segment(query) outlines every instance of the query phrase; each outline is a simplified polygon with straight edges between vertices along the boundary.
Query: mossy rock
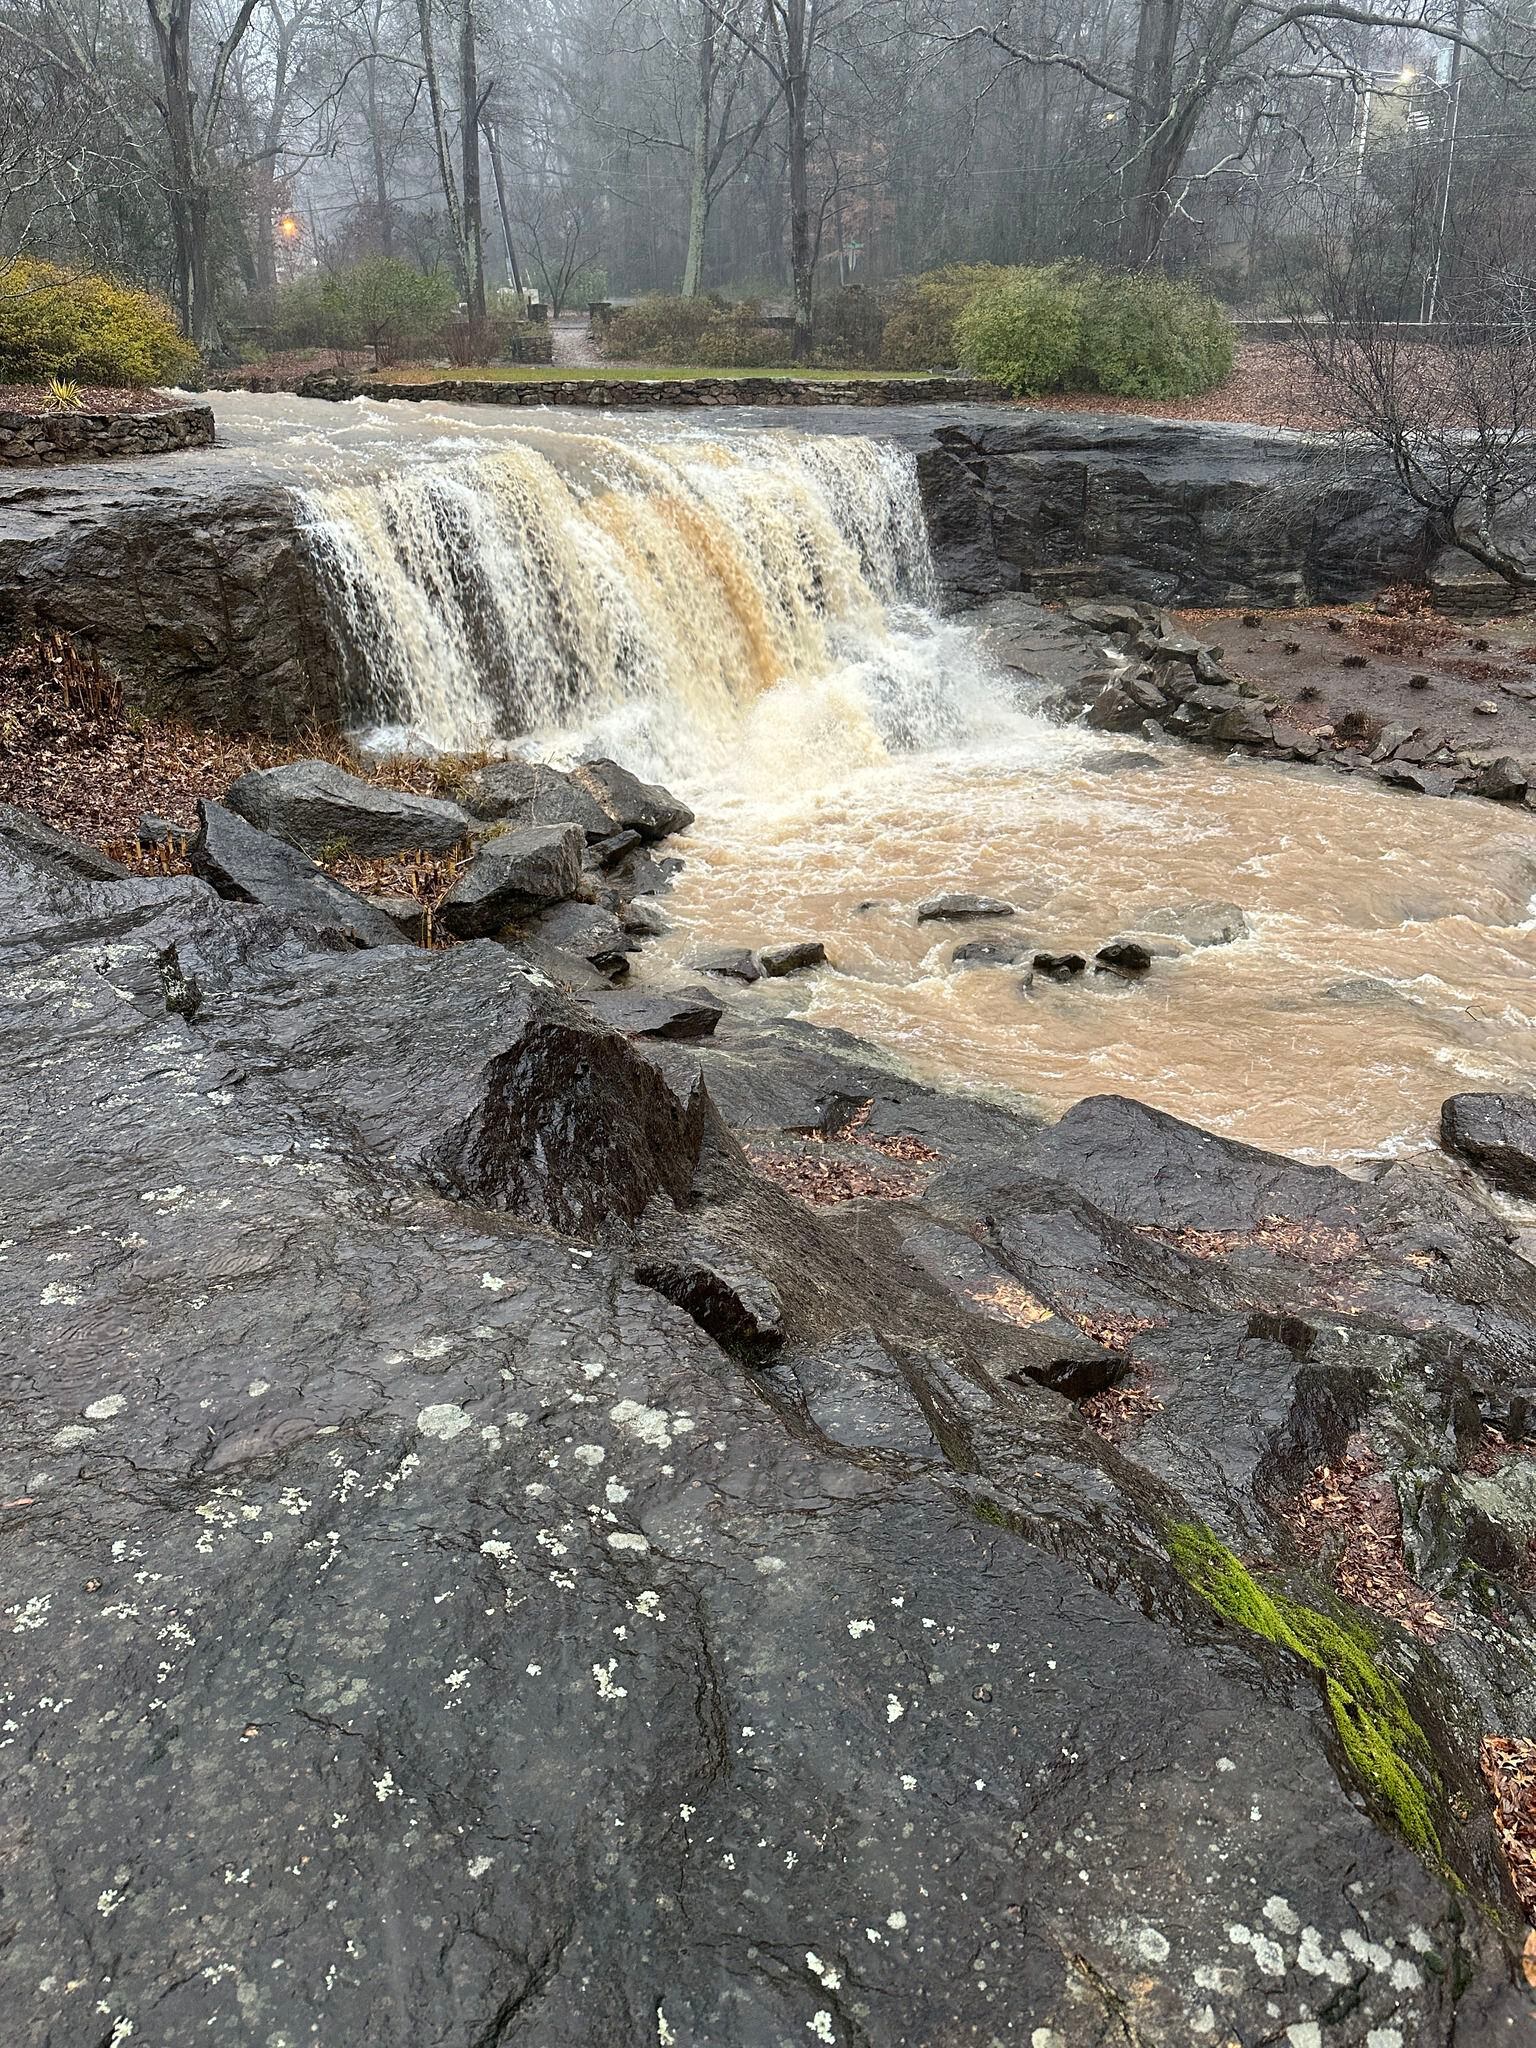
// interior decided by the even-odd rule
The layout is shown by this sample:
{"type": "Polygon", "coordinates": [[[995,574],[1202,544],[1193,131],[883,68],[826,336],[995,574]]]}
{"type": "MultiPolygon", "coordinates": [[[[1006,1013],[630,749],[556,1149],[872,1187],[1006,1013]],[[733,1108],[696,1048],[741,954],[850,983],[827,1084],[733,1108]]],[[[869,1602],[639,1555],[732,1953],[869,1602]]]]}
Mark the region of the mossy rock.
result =
{"type": "Polygon", "coordinates": [[[1318,1675],[1341,1745],[1358,1784],[1376,1810],[1389,1817],[1404,1839],[1426,1858],[1442,1861],[1440,1840],[1431,1813],[1439,1793],[1427,1742],[1396,1683],[1374,1661],[1379,1640],[1362,1624],[1337,1619],[1263,1587],[1203,1523],[1176,1523],[1167,1530],[1170,1561],[1192,1589],[1227,1621],[1292,1652],[1318,1675]]]}

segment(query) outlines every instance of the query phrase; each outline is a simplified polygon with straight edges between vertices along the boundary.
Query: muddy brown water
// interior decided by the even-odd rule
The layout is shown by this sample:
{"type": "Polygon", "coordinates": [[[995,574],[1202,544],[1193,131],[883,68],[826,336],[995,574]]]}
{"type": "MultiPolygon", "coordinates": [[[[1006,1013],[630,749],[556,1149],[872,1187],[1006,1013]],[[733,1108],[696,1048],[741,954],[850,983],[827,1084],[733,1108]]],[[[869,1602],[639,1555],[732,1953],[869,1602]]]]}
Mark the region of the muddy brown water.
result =
{"type": "Polygon", "coordinates": [[[647,976],[681,972],[707,946],[816,936],[828,945],[829,969],[729,993],[735,1007],[799,1015],[870,1038],[916,1073],[1061,1110],[1087,1093],[1119,1091],[1254,1144],[1334,1163],[1432,1145],[1442,1098],[1462,1088],[1529,1088],[1534,1073],[1536,829],[1481,802],[1395,795],[1327,773],[1262,766],[1169,747],[1157,754],[1023,718],[959,751],[874,763],[818,786],[758,795],[706,790],[667,911],[676,924],[646,965],[647,976]],[[1064,986],[1037,978],[1026,993],[1019,967],[956,968],[950,955],[969,939],[993,936],[1088,952],[1159,910],[1207,898],[1236,902],[1246,914],[1247,938],[1162,958],[1136,983],[1092,972],[1064,986]],[[918,923],[916,903],[951,888],[987,892],[1018,906],[1011,919],[918,923]]]}

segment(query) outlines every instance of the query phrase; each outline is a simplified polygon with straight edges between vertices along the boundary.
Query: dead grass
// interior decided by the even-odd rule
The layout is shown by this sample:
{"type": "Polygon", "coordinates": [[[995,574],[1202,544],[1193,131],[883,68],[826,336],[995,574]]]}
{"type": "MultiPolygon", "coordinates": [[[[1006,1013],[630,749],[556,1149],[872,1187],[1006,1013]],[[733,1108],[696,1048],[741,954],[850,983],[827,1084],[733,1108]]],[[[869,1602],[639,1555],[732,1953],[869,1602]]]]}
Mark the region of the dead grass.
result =
{"type": "Polygon", "coordinates": [[[1197,1259],[1227,1258],[1240,1249],[1257,1247],[1310,1266],[1332,1267],[1366,1256],[1370,1248],[1361,1233],[1350,1226],[1330,1226],[1314,1219],[1299,1220],[1266,1216],[1251,1230],[1224,1232],[1142,1225],[1137,1232],[1197,1259]]]}

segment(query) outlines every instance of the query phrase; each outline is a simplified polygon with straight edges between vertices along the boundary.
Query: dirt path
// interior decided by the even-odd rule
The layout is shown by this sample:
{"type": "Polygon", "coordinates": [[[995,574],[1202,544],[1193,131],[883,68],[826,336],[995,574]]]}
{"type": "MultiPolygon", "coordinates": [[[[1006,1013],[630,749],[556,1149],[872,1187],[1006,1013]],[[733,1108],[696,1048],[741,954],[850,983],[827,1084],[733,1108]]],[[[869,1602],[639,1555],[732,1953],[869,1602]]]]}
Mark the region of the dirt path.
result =
{"type": "Polygon", "coordinates": [[[563,314],[552,323],[552,365],[556,367],[588,368],[601,366],[603,359],[590,338],[587,315],[563,314]]]}

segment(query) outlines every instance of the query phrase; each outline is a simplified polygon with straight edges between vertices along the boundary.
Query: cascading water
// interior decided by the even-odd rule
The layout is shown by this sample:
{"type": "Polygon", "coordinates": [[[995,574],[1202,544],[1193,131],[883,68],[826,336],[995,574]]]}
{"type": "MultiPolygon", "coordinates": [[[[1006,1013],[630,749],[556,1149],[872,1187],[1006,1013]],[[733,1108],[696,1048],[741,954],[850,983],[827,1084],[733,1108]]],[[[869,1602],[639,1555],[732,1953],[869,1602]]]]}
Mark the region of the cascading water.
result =
{"type": "Polygon", "coordinates": [[[306,493],[306,525],[355,674],[360,717],[405,741],[459,752],[519,737],[546,748],[596,734],[654,773],[696,773],[753,747],[834,748],[855,760],[955,732],[956,695],[940,686],[940,631],[925,614],[935,592],[913,458],[871,439],[775,435],[648,446],[531,430],[516,444],[372,479],[329,484],[306,493]],[[786,684],[799,694],[790,718],[768,700],[786,684]]]}
{"type": "MultiPolygon", "coordinates": [[[[784,1008],[855,1032],[936,1077],[1057,1106],[1112,1088],[1258,1143],[1330,1160],[1431,1144],[1439,1101],[1456,1087],[1528,1087],[1536,840],[1525,821],[1475,801],[1403,799],[1365,782],[1105,739],[1034,716],[1027,681],[995,671],[974,628],[937,619],[914,465],[904,450],[871,439],[732,429],[549,426],[421,407],[309,408],[275,422],[306,471],[304,517],[355,676],[357,713],[384,745],[610,755],[688,795],[700,815],[664,911],[672,929],[636,963],[640,977],[696,979],[700,948],[815,936],[833,964],[815,975],[731,993],[749,1012],[784,1008]],[[1091,951],[1161,907],[1220,896],[1247,913],[1246,941],[1182,951],[1132,987],[1106,975],[1023,987],[1031,949],[1091,951]],[[981,931],[1018,951],[1016,968],[965,971],[952,955],[978,928],[917,921],[919,900],[955,888],[1008,899],[1017,915],[981,931]]],[[[275,401],[243,400],[254,439],[275,401]]]]}

